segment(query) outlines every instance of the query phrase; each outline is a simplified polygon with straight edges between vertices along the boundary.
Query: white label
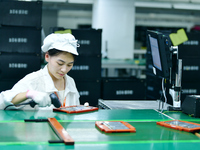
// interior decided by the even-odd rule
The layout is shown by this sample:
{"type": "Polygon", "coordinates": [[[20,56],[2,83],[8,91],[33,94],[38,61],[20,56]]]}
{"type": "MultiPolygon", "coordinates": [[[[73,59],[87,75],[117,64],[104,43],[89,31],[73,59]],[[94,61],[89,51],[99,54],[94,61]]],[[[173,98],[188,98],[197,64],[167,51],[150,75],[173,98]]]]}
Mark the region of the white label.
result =
{"type": "Polygon", "coordinates": [[[183,66],[183,70],[188,71],[198,71],[199,70],[199,66],[183,66]]]}
{"type": "Polygon", "coordinates": [[[80,45],[90,45],[90,40],[79,40],[80,45]]]}
{"type": "Polygon", "coordinates": [[[89,66],[87,65],[82,65],[78,66],[73,66],[72,70],[89,70],[89,66]]]}
{"type": "Polygon", "coordinates": [[[197,89],[182,89],[182,94],[196,94],[197,93],[197,89]]]}
{"type": "Polygon", "coordinates": [[[79,91],[80,96],[88,96],[89,95],[89,91],[79,91]]]}
{"type": "Polygon", "coordinates": [[[28,39],[27,41],[27,38],[14,38],[12,37],[8,39],[8,42],[11,43],[27,43],[28,39]]]}
{"type": "Polygon", "coordinates": [[[10,9],[9,12],[9,14],[13,14],[22,15],[28,15],[29,11],[28,10],[18,9],[10,9]]]}
{"type": "Polygon", "coordinates": [[[199,45],[199,41],[187,41],[182,44],[184,45],[199,45]]]}
{"type": "Polygon", "coordinates": [[[9,68],[27,68],[28,66],[28,64],[24,63],[9,63],[9,68]]]}
{"type": "Polygon", "coordinates": [[[116,93],[116,95],[133,95],[134,91],[132,90],[117,90],[116,93]]]}

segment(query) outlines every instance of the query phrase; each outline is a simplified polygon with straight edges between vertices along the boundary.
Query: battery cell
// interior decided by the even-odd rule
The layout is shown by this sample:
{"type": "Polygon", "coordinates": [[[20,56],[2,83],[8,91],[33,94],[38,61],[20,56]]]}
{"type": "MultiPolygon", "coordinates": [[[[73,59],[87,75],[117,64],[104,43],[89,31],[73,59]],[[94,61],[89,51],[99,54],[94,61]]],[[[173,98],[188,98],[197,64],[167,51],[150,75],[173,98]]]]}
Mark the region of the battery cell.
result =
{"type": "Polygon", "coordinates": [[[136,132],[136,131],[135,127],[134,127],[128,123],[123,121],[96,121],[95,123],[96,127],[97,127],[102,131],[107,133],[122,132],[136,132]]]}

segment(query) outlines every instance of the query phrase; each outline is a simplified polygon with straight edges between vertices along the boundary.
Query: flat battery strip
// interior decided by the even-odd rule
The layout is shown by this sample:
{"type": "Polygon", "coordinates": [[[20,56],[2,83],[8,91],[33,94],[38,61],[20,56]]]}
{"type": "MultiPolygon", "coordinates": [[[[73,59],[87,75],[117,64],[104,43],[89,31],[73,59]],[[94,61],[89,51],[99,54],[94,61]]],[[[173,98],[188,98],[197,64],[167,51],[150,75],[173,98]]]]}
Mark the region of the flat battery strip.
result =
{"type": "Polygon", "coordinates": [[[74,141],[68,133],[62,126],[55,118],[48,118],[49,123],[50,125],[61,140],[63,140],[63,142],[67,145],[74,145],[74,141]]]}
{"type": "Polygon", "coordinates": [[[69,113],[79,113],[93,111],[98,110],[98,108],[97,107],[89,106],[79,105],[75,105],[77,106],[70,106],[66,107],[54,108],[53,111],[57,111],[69,113]]]}
{"type": "Polygon", "coordinates": [[[121,132],[136,132],[136,129],[128,123],[123,121],[96,121],[95,123],[96,127],[97,127],[102,131],[106,132],[106,133],[121,132]]]}
{"type": "Polygon", "coordinates": [[[157,122],[157,124],[163,126],[174,129],[182,131],[191,132],[197,131],[200,130],[200,124],[190,122],[177,120],[172,120],[174,121],[169,121],[157,122]]]}

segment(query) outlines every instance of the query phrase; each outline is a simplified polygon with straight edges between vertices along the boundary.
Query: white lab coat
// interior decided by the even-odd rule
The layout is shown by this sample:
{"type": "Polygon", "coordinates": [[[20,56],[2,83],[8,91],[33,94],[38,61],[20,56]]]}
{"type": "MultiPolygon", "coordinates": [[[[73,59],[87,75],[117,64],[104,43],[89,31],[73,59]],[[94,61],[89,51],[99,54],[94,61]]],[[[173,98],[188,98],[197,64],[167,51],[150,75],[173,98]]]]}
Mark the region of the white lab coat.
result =
{"type": "MultiPolygon", "coordinates": [[[[18,93],[25,92],[28,90],[33,90],[43,92],[50,94],[54,92],[58,91],[55,87],[52,79],[48,72],[47,65],[42,69],[41,69],[38,71],[31,73],[27,75],[22,79],[15,84],[11,90],[4,91],[0,93],[0,109],[3,109],[8,105],[12,104],[12,100],[18,93]]],[[[66,102],[65,106],[78,105],[80,105],[79,98],[80,96],[78,92],[74,81],[73,78],[72,78],[66,74],[65,77],[65,86],[66,84],[65,90],[66,102]]],[[[33,109],[51,109],[55,107],[52,105],[49,107],[39,107],[36,105],[33,109]]],[[[25,106],[27,107],[21,106],[23,107],[10,107],[8,108],[21,109],[32,109],[30,106],[25,106]]],[[[63,100],[62,103],[63,105],[63,100]]]]}

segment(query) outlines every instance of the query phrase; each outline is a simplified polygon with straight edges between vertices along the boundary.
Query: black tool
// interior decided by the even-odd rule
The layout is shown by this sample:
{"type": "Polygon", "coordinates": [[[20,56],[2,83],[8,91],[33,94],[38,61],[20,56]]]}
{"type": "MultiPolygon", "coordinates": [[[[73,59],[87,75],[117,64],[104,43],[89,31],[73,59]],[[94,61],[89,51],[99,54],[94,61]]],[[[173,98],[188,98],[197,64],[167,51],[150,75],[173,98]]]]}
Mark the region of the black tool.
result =
{"type": "MultiPolygon", "coordinates": [[[[55,93],[53,93],[49,95],[51,99],[51,103],[57,108],[61,107],[61,104],[58,98],[55,93]]],[[[9,105],[4,108],[5,111],[8,107],[13,106],[29,105],[33,108],[36,107],[34,106],[38,104],[33,100],[30,101],[30,102],[18,104],[16,105],[9,105]]]]}
{"type": "Polygon", "coordinates": [[[24,119],[25,122],[48,122],[48,119],[24,119]]]}
{"type": "MultiPolygon", "coordinates": [[[[61,104],[58,98],[55,93],[53,93],[49,95],[51,99],[51,103],[57,108],[61,107],[61,104]]],[[[33,108],[36,107],[34,106],[38,104],[34,102],[36,101],[31,100],[30,102],[30,106],[33,108]]]]}

